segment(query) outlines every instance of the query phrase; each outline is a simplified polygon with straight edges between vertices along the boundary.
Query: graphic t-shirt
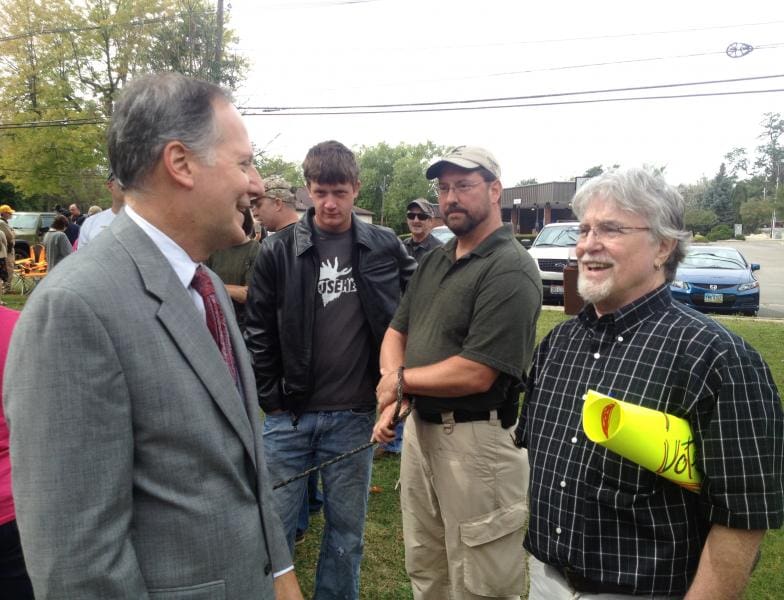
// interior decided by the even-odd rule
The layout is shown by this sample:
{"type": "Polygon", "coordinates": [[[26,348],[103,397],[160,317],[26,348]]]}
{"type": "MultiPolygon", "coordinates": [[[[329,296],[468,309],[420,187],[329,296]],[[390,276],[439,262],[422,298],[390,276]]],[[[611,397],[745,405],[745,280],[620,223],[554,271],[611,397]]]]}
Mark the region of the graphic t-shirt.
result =
{"type": "Polygon", "coordinates": [[[316,229],[315,224],[313,239],[319,262],[320,270],[316,293],[316,303],[313,342],[313,362],[314,386],[312,398],[308,404],[309,410],[341,410],[355,408],[372,408],[375,403],[374,381],[369,369],[371,348],[370,330],[364,314],[352,271],[352,236],[350,230],[338,235],[316,229]]]}

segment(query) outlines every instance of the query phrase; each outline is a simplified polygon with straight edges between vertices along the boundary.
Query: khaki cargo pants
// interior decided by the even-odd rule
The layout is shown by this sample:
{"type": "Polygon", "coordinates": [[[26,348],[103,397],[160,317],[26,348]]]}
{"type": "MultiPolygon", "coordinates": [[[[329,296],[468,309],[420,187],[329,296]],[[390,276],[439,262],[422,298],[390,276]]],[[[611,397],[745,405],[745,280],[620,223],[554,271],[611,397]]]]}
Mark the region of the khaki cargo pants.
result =
{"type": "Polygon", "coordinates": [[[522,546],[526,521],[529,472],[527,453],[513,445],[510,435],[512,428],[504,430],[494,410],[489,421],[450,423],[451,413],[442,413],[443,425],[423,422],[414,410],[405,426],[401,470],[401,494],[406,566],[416,600],[469,600],[482,598],[519,599],[526,583],[525,553],[522,546]]]}

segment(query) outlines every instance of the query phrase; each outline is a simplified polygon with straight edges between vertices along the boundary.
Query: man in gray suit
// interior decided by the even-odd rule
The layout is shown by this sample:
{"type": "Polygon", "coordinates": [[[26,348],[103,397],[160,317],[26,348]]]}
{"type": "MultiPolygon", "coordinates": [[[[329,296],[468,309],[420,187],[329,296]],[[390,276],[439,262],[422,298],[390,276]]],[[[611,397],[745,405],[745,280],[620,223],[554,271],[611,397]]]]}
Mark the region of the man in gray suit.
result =
{"type": "Polygon", "coordinates": [[[281,525],[274,511],[264,457],[254,376],[236,322],[226,316],[232,306],[218,278],[198,264],[214,251],[243,241],[242,210],[248,206],[250,182],[259,176],[252,167],[252,148],[240,116],[221,88],[174,74],[147,76],[129,84],[115,108],[108,134],[110,164],[125,193],[126,209],[105,233],[47,277],[28,302],[16,328],[8,359],[11,367],[3,395],[10,429],[15,499],[23,550],[37,599],[45,599],[302,599],[281,525]],[[70,357],[77,356],[84,367],[78,377],[73,376],[70,357]]]}

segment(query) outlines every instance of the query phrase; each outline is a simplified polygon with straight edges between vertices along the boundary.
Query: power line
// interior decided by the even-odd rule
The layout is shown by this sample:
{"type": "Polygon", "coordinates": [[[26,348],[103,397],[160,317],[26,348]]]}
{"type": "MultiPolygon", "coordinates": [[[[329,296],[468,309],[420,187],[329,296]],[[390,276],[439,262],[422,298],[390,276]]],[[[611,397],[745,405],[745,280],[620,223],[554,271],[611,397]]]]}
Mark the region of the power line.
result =
{"type": "Polygon", "coordinates": [[[445,46],[424,48],[419,49],[447,49],[515,45],[522,45],[584,41],[607,39],[614,39],[632,37],[641,37],[679,33],[689,33],[701,31],[705,31],[725,29],[735,29],[741,27],[746,27],[772,25],[784,23],[784,19],[775,21],[758,22],[700,27],[696,27],[668,30],[662,30],[646,32],[636,32],[616,34],[594,35],[569,38],[558,38],[531,40],[512,42],[499,42],[488,44],[469,46],[445,46]]]}
{"type": "MultiPolygon", "coordinates": [[[[745,23],[676,29],[645,32],[635,32],[615,34],[593,35],[568,38],[551,38],[513,41],[495,42],[484,44],[475,44],[415,46],[410,45],[394,47],[373,48],[369,50],[380,50],[386,52],[415,49],[417,52],[437,50],[472,49],[491,47],[513,46],[556,43],[637,37],[642,37],[680,33],[689,33],[714,30],[733,29],[741,27],[749,27],[782,24],[784,20],[745,23]]],[[[343,50],[354,52],[358,50],[368,51],[367,47],[344,47],[343,50]]],[[[236,48],[244,52],[257,52],[259,49],[238,47],[236,48]]]]}
{"type": "Polygon", "coordinates": [[[580,95],[611,93],[703,85],[710,85],[770,79],[784,77],[784,74],[770,75],[714,80],[660,84],[641,86],[589,90],[520,96],[501,97],[461,100],[453,100],[422,102],[413,102],[382,104],[356,105],[314,106],[264,107],[255,106],[238,107],[242,110],[261,110],[266,112],[300,110],[329,110],[352,109],[397,108],[407,106],[434,106],[448,104],[472,104],[477,103],[500,102],[580,95]]]}
{"type": "MultiPolygon", "coordinates": [[[[676,95],[642,96],[619,98],[607,98],[516,104],[507,104],[485,105],[491,102],[505,102],[560,98],[574,96],[628,92],[702,85],[711,85],[782,78],[784,74],[740,78],[661,84],[642,86],[575,91],[546,94],[432,102],[390,104],[295,107],[238,107],[245,116],[308,116],[382,114],[425,112],[444,112],[460,110],[476,110],[529,107],[641,100],[688,98],[765,93],[784,91],[780,89],[756,90],[744,90],[676,95]],[[482,106],[468,106],[475,104],[486,104],[482,106]],[[263,112],[248,112],[260,109],[263,112]]],[[[93,118],[95,119],[64,119],[49,121],[33,121],[18,123],[0,123],[0,130],[27,129],[42,127],[66,127],[105,124],[107,119],[93,118]]]]}
{"type": "Polygon", "coordinates": [[[292,112],[284,113],[274,112],[252,113],[243,113],[244,116],[317,116],[340,115],[388,114],[405,113],[430,112],[448,112],[457,111],[539,107],[565,105],[586,104],[648,100],[658,100],[723,96],[784,92],[784,88],[776,89],[731,91],[727,92],[711,92],[676,95],[666,95],[592,99],[503,105],[481,106],[465,106],[430,108],[418,108],[394,110],[366,110],[323,112],[292,112]]]}
{"type": "Polygon", "coordinates": [[[16,123],[0,123],[0,130],[26,129],[30,129],[46,127],[69,127],[91,125],[103,124],[108,121],[102,118],[82,119],[68,119],[64,119],[45,121],[32,121],[16,123]]]}
{"type": "MultiPolygon", "coordinates": [[[[534,73],[581,69],[650,62],[709,56],[725,55],[726,49],[718,51],[701,52],[677,55],[646,57],[631,59],[625,59],[573,65],[566,65],[510,71],[455,77],[434,78],[399,81],[394,82],[388,81],[370,84],[366,82],[351,86],[342,86],[335,88],[320,88],[325,91],[332,90],[363,89],[385,87],[393,87],[403,85],[409,86],[416,83],[434,84],[451,81],[463,81],[520,75],[534,73]]],[[[784,43],[769,43],[754,46],[754,50],[761,50],[782,47],[784,43]]]]}
{"type": "Polygon", "coordinates": [[[0,166],[0,172],[8,172],[28,174],[35,174],[40,176],[50,178],[54,177],[75,178],[90,178],[98,180],[105,181],[107,175],[99,175],[91,173],[79,172],[63,173],[65,172],[54,172],[47,170],[44,174],[39,171],[9,168],[0,166]]]}
{"type": "MultiPolygon", "coordinates": [[[[97,30],[120,27],[136,27],[145,25],[158,23],[173,19],[186,13],[181,13],[171,16],[167,16],[152,18],[147,18],[130,21],[126,23],[117,22],[104,25],[99,25],[76,27],[48,28],[42,28],[37,31],[31,31],[10,36],[0,37],[0,42],[4,42],[45,35],[64,33],[72,33],[97,30]]],[[[198,14],[208,14],[206,11],[198,14]]]]}

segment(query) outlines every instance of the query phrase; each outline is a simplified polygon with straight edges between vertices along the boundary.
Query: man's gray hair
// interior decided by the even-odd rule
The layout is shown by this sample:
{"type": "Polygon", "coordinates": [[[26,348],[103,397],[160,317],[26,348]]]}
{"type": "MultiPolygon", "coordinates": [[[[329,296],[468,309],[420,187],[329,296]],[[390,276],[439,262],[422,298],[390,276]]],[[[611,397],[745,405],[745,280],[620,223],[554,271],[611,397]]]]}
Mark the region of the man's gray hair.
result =
{"type": "Polygon", "coordinates": [[[219,139],[219,132],[215,124],[213,103],[217,100],[231,101],[229,93],[214,84],[186,77],[177,73],[158,73],[137,78],[125,87],[114,109],[107,135],[108,152],[112,170],[123,189],[139,189],[156,165],[166,144],[176,140],[181,142],[201,159],[209,163],[213,160],[212,152],[219,139]]]}
{"type": "Polygon", "coordinates": [[[684,227],[685,202],[677,189],[666,182],[662,176],[639,168],[631,168],[624,170],[613,170],[591,179],[579,188],[572,202],[573,213],[581,220],[591,201],[595,199],[609,200],[620,209],[639,215],[647,221],[652,236],[659,241],[676,240],[677,244],[663,266],[667,281],[673,280],[678,265],[684,257],[691,235],[684,227]]]}

